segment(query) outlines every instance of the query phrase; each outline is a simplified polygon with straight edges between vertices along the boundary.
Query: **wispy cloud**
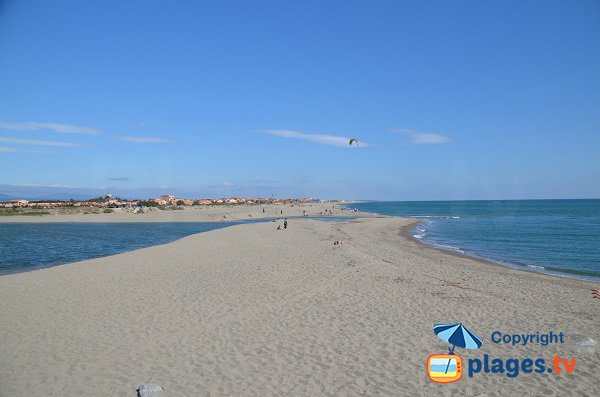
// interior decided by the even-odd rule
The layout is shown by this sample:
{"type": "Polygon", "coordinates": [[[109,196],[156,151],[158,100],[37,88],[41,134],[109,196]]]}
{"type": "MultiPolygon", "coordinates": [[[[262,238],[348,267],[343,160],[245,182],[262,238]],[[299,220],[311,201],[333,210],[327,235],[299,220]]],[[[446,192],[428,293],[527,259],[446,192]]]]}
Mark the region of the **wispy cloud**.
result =
{"type": "Polygon", "coordinates": [[[158,137],[140,136],[130,136],[126,135],[117,137],[117,139],[124,142],[144,144],[156,144],[169,143],[173,141],[163,138],[158,137]]]}
{"type": "Polygon", "coordinates": [[[132,179],[128,177],[111,177],[113,178],[108,178],[109,181],[131,181],[132,179]]]}
{"type": "Polygon", "coordinates": [[[219,183],[218,183],[207,185],[207,188],[212,189],[227,188],[231,188],[237,185],[233,184],[235,183],[227,182],[221,182],[219,183]]]}
{"type": "Polygon", "coordinates": [[[59,184],[10,184],[7,186],[20,187],[26,187],[47,188],[64,188],[73,189],[77,188],[77,187],[69,185],[59,184]]]}
{"type": "MultiPolygon", "coordinates": [[[[264,130],[263,133],[275,136],[286,138],[290,138],[308,141],[320,144],[333,146],[340,147],[350,147],[349,144],[350,137],[320,134],[307,134],[302,132],[287,130],[264,130]]],[[[363,147],[368,146],[368,144],[360,140],[360,146],[363,147]]]]}
{"type": "Polygon", "coordinates": [[[391,130],[394,132],[398,132],[406,134],[409,136],[409,142],[412,144],[443,144],[450,143],[451,139],[448,137],[440,134],[427,132],[419,131],[408,129],[397,128],[391,130]]]}
{"type": "Polygon", "coordinates": [[[55,150],[41,149],[37,149],[29,151],[29,153],[40,154],[52,154],[52,155],[56,154],[60,154],[60,152],[55,150]]]}
{"type": "Polygon", "coordinates": [[[15,152],[23,153],[44,154],[58,154],[59,152],[52,150],[43,149],[25,150],[19,150],[15,148],[11,147],[4,146],[0,146],[0,153],[17,153],[15,152]]]}
{"type": "Polygon", "coordinates": [[[68,134],[98,135],[103,134],[100,130],[93,128],[79,126],[66,124],[42,122],[10,122],[0,121],[0,129],[14,131],[24,131],[49,130],[57,133],[68,134]]]}
{"type": "Polygon", "coordinates": [[[12,152],[17,152],[18,150],[13,148],[4,146],[0,146],[0,152],[5,152],[3,153],[12,152]]]}
{"type": "Polygon", "coordinates": [[[85,145],[71,142],[53,141],[40,140],[26,139],[7,137],[0,137],[0,143],[5,143],[23,145],[47,146],[62,147],[88,147],[85,145]]]}

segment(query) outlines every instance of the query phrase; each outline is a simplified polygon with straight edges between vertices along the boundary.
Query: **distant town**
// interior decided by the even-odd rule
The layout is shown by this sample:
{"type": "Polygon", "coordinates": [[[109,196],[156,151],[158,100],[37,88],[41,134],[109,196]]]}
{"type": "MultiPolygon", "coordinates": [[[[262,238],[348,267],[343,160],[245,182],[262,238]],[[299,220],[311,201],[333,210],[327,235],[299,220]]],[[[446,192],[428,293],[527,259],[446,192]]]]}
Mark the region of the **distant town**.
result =
{"type": "Polygon", "coordinates": [[[106,195],[84,201],[71,200],[61,201],[44,201],[14,200],[6,202],[0,202],[0,208],[31,208],[44,209],[69,207],[124,208],[162,207],[173,206],[197,206],[220,205],[236,205],[243,204],[247,205],[258,204],[278,204],[282,205],[299,203],[313,203],[322,202],[322,200],[311,198],[298,198],[294,199],[290,198],[283,199],[279,198],[244,198],[236,197],[211,199],[207,198],[199,199],[186,199],[171,195],[163,195],[157,198],[149,198],[145,200],[128,200],[115,197],[111,194],[106,195]]]}

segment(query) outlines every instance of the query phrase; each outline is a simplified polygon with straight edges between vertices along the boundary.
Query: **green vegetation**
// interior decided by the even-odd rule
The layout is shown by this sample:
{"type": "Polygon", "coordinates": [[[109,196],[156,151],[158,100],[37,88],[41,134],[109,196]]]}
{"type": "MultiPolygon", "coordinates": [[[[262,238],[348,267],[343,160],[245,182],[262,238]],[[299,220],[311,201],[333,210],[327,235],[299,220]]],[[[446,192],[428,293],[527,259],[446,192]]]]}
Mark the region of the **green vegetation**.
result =
{"type": "Polygon", "coordinates": [[[184,206],[185,204],[183,200],[178,200],[176,203],[177,206],[184,206]]]}
{"type": "Polygon", "coordinates": [[[35,216],[50,215],[50,212],[41,210],[28,209],[10,208],[0,208],[0,216],[35,216]]]}
{"type": "Polygon", "coordinates": [[[110,199],[103,196],[99,197],[93,198],[83,201],[93,202],[96,202],[101,203],[108,202],[109,200],[126,201],[124,202],[128,201],[128,200],[117,197],[111,198],[110,199]]]}
{"type": "Polygon", "coordinates": [[[106,209],[105,209],[101,212],[106,213],[113,213],[114,211],[112,209],[108,208],[106,209]]]}
{"type": "Polygon", "coordinates": [[[151,207],[158,207],[160,206],[157,202],[153,201],[139,201],[139,205],[151,207]]]}
{"type": "Polygon", "coordinates": [[[106,201],[104,197],[96,197],[98,198],[93,198],[86,201],[90,202],[100,202],[102,203],[106,201]]]}

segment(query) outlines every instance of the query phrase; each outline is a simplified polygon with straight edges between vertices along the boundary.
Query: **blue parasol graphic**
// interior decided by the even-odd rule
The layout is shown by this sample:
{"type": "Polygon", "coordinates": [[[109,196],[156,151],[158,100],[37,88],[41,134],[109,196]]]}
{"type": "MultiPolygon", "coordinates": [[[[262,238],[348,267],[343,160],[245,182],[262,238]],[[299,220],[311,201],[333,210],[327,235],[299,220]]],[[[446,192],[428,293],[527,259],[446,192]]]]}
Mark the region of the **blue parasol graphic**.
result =
{"type": "MultiPolygon", "coordinates": [[[[433,328],[434,333],[441,339],[448,343],[452,344],[452,348],[449,348],[449,354],[453,355],[455,347],[457,347],[468,349],[478,349],[482,344],[482,340],[477,336],[465,327],[461,324],[436,324],[433,328]]],[[[451,359],[449,359],[446,369],[447,374],[451,359]]]]}

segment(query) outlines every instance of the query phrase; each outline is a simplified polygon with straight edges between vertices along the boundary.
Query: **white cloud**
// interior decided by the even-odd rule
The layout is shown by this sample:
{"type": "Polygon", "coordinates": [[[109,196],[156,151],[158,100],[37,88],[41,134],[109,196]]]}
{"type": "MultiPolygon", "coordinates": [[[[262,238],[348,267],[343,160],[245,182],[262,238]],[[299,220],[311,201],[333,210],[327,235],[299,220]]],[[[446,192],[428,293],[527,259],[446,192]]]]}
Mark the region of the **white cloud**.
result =
{"type": "Polygon", "coordinates": [[[79,144],[70,142],[52,141],[38,140],[26,139],[7,137],[0,137],[0,143],[7,143],[23,145],[49,146],[60,147],[86,147],[86,145],[79,144]]]}
{"type": "Polygon", "coordinates": [[[29,151],[29,153],[42,154],[60,154],[60,152],[59,151],[43,149],[35,149],[37,150],[33,150],[29,151]]]}
{"type": "Polygon", "coordinates": [[[4,146],[0,146],[0,152],[17,152],[18,150],[13,148],[4,146]]]}
{"type": "Polygon", "coordinates": [[[444,144],[450,142],[449,138],[440,134],[430,133],[414,133],[411,139],[411,143],[416,144],[444,144]]]}
{"type": "Polygon", "coordinates": [[[109,181],[129,181],[133,180],[129,177],[111,177],[113,178],[108,178],[109,181]]]}
{"type": "Polygon", "coordinates": [[[14,152],[18,152],[18,150],[17,149],[6,146],[0,146],[0,153],[7,153],[14,152]]]}
{"type": "Polygon", "coordinates": [[[163,138],[156,137],[140,136],[120,136],[116,138],[118,139],[118,140],[131,143],[150,144],[170,143],[171,141],[167,139],[163,138]]]}
{"type": "Polygon", "coordinates": [[[103,132],[93,128],[58,123],[36,122],[10,122],[0,121],[0,129],[6,130],[17,131],[51,130],[58,133],[69,134],[99,135],[103,132]]]}
{"type": "Polygon", "coordinates": [[[0,146],[0,153],[17,153],[15,152],[23,153],[44,154],[58,154],[59,152],[52,150],[43,149],[25,150],[20,150],[10,147],[4,146],[0,146]]]}
{"type": "Polygon", "coordinates": [[[20,187],[27,187],[54,188],[64,188],[73,189],[77,188],[77,187],[69,185],[57,184],[10,184],[7,186],[20,187]]]}
{"type": "Polygon", "coordinates": [[[439,134],[435,133],[425,132],[408,129],[392,129],[393,132],[400,132],[409,135],[409,142],[412,144],[444,144],[452,142],[449,137],[439,134]]]}
{"type": "Polygon", "coordinates": [[[234,183],[228,182],[222,182],[214,184],[213,184],[206,186],[211,189],[226,188],[230,188],[236,186],[234,183]]]}
{"type": "MultiPolygon", "coordinates": [[[[335,146],[340,147],[350,147],[349,143],[350,137],[336,136],[332,135],[316,134],[307,134],[302,132],[286,130],[265,130],[264,133],[275,136],[286,138],[291,138],[303,140],[325,145],[335,146]]],[[[360,142],[360,147],[368,146],[368,144],[359,140],[360,142]]]]}

